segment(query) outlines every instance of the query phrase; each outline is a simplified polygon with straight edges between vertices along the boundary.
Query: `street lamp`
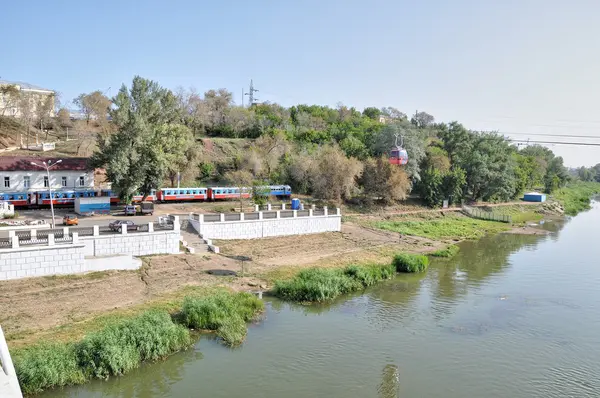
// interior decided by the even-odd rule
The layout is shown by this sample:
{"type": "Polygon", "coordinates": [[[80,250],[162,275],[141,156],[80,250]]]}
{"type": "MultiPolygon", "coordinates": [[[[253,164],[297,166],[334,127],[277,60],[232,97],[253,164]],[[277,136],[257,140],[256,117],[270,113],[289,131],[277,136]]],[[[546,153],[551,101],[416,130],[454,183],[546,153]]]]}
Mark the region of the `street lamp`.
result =
{"type": "Polygon", "coordinates": [[[49,160],[47,164],[44,160],[42,163],[42,165],[40,165],[34,162],[31,162],[31,165],[44,168],[46,170],[47,174],[49,192],[50,200],[51,213],[52,217],[51,226],[53,230],[55,227],[54,211],[53,202],[53,198],[51,186],[50,174],[49,172],[51,168],[62,162],[62,160],[58,160],[53,163],[49,160]]]}

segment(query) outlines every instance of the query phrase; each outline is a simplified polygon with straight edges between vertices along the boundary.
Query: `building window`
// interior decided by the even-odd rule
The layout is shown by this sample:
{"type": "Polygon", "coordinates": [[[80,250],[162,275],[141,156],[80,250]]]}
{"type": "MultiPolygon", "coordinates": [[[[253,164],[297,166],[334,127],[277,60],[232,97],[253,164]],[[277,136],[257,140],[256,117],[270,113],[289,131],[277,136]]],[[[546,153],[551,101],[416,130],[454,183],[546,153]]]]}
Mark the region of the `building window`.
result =
{"type": "Polygon", "coordinates": [[[63,176],[61,180],[61,186],[63,187],[67,187],[67,177],[63,176]]]}
{"type": "Polygon", "coordinates": [[[4,177],[4,187],[6,188],[10,188],[10,177],[4,177]]]}
{"type": "Polygon", "coordinates": [[[49,187],[49,183],[48,178],[47,176],[44,176],[44,186],[45,188],[49,187]]]}
{"type": "Polygon", "coordinates": [[[24,188],[30,188],[30,177],[28,176],[24,176],[23,182],[24,188]]]}
{"type": "Polygon", "coordinates": [[[79,186],[81,187],[85,186],[85,178],[84,176],[80,176],[79,179],[79,186]]]}

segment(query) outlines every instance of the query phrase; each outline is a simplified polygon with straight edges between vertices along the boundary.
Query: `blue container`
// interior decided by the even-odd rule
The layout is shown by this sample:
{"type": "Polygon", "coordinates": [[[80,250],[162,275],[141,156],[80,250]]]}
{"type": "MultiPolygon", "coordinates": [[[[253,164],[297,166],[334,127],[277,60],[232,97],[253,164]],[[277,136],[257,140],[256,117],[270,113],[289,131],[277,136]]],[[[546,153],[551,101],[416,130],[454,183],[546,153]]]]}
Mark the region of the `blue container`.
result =
{"type": "Polygon", "coordinates": [[[546,195],[541,193],[531,192],[533,193],[528,193],[524,194],[523,200],[529,202],[545,202],[546,200],[546,195]]]}
{"type": "Polygon", "coordinates": [[[291,209],[294,210],[299,210],[300,208],[300,200],[296,198],[297,199],[292,199],[291,204],[291,209]]]}

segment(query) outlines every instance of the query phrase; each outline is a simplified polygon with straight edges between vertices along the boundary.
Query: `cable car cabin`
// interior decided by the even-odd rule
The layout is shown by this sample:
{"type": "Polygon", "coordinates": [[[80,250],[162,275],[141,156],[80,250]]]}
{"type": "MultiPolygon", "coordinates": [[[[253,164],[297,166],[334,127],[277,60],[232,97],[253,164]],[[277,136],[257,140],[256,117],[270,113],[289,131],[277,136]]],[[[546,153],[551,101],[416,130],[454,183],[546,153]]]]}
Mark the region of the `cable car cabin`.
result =
{"type": "Polygon", "coordinates": [[[51,201],[53,205],[66,205],[70,206],[74,205],[75,198],[80,197],[96,197],[97,193],[93,190],[71,191],[61,191],[52,191],[52,200],[50,197],[50,191],[40,191],[35,193],[36,197],[36,201],[38,205],[50,205],[51,201]]]}
{"type": "Polygon", "coordinates": [[[207,194],[208,190],[207,188],[162,188],[157,193],[157,200],[162,202],[169,201],[187,201],[206,200],[208,196],[207,194]]]}
{"type": "Polygon", "coordinates": [[[390,164],[397,165],[406,165],[408,161],[408,155],[406,150],[400,147],[397,147],[391,151],[390,154],[389,160],[390,164]]]}
{"type": "Polygon", "coordinates": [[[4,201],[15,206],[29,206],[29,196],[28,192],[15,192],[13,193],[0,193],[0,201],[4,201]]]}
{"type": "MultiPolygon", "coordinates": [[[[208,189],[208,198],[211,200],[240,199],[240,188],[236,187],[213,187],[208,189]]],[[[241,194],[242,198],[251,198],[251,189],[247,188],[242,188],[242,192],[241,194]]]]}
{"type": "Polygon", "coordinates": [[[113,204],[118,204],[120,200],[118,196],[112,190],[108,189],[105,189],[101,190],[101,196],[104,197],[110,197],[110,203],[113,204]]]}
{"type": "MultiPolygon", "coordinates": [[[[145,201],[152,202],[156,201],[156,194],[157,196],[156,190],[152,189],[149,194],[145,199],[145,201]]],[[[143,195],[138,193],[133,196],[132,202],[136,203],[141,202],[142,202],[143,196],[143,195]]]]}

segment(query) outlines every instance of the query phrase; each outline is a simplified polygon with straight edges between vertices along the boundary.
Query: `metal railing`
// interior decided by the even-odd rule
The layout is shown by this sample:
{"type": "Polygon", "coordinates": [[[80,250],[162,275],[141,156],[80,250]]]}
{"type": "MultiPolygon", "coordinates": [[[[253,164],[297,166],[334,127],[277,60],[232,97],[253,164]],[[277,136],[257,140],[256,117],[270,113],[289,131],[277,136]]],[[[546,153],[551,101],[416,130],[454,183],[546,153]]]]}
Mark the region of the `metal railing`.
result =
{"type": "Polygon", "coordinates": [[[470,217],[478,219],[492,221],[508,223],[512,223],[512,218],[510,215],[500,214],[480,210],[471,208],[463,205],[462,209],[463,213],[470,217]]]}
{"type": "MultiPolygon", "coordinates": [[[[271,211],[267,211],[244,213],[244,221],[252,221],[259,220],[262,213],[262,219],[274,219],[278,218],[278,213],[280,218],[309,217],[311,214],[311,210],[306,209],[302,210],[292,210],[288,208],[285,210],[273,210],[273,206],[271,211]]],[[[220,222],[221,218],[225,221],[240,221],[241,217],[240,213],[221,213],[217,214],[213,213],[207,214],[201,214],[203,215],[193,213],[190,218],[193,220],[198,220],[202,219],[204,223],[220,222]]],[[[325,208],[312,210],[312,215],[315,216],[325,216],[325,208]]],[[[329,215],[336,215],[337,210],[333,209],[335,213],[328,212],[329,215]]]]}
{"type": "Polygon", "coordinates": [[[0,241],[0,248],[10,248],[12,247],[12,243],[10,238],[1,238],[0,241]]]}

